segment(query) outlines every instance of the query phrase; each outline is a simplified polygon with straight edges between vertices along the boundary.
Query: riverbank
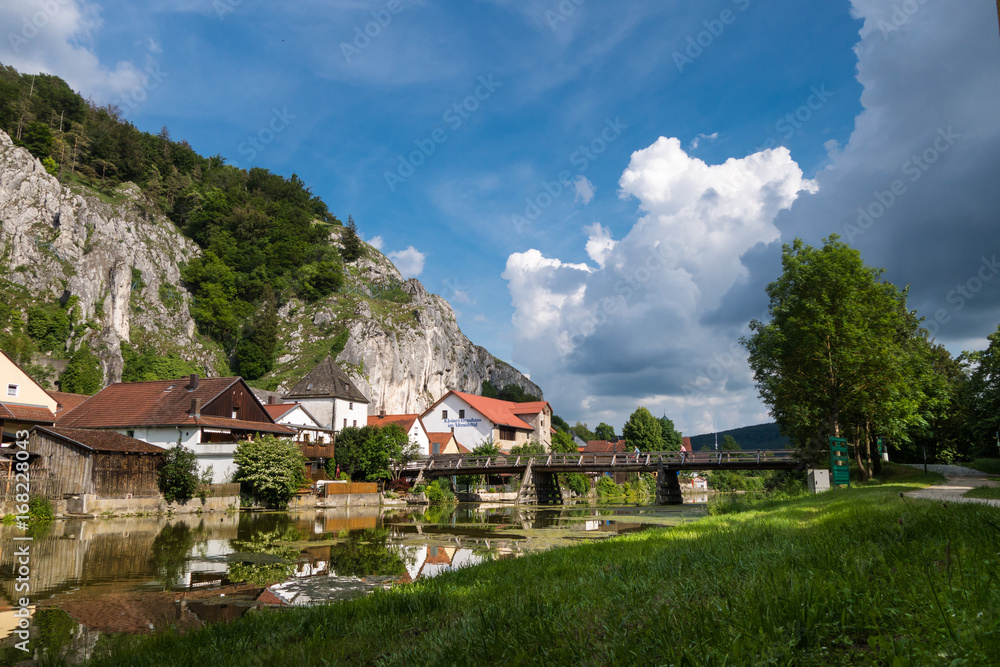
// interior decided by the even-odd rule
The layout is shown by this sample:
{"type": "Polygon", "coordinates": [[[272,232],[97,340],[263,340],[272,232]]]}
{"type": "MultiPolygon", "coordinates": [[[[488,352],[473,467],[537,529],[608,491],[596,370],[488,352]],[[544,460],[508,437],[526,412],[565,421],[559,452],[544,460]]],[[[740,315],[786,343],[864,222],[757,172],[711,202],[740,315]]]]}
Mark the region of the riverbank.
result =
{"type": "Polygon", "coordinates": [[[449,664],[544,663],[554,664],[773,663],[798,664],[943,663],[966,658],[973,664],[1000,663],[1000,584],[996,572],[1000,517],[993,507],[912,500],[899,494],[928,485],[917,472],[897,472],[898,479],[763,506],[741,513],[710,517],[681,526],[486,564],[333,606],[250,614],[230,624],[213,625],[182,636],[172,634],[120,639],[106,644],[111,653],[91,664],[158,665],[167,655],[174,665],[313,664],[449,664]]]}

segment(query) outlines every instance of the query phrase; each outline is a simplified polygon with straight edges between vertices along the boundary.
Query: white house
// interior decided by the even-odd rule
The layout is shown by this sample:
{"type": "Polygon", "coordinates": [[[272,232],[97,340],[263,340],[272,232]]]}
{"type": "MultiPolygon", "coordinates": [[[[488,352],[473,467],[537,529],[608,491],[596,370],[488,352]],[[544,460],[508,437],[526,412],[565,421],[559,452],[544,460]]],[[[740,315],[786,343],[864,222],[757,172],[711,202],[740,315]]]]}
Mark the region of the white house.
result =
{"type": "Polygon", "coordinates": [[[27,374],[20,366],[0,350],[0,427],[4,444],[15,442],[17,430],[28,430],[35,425],[51,425],[55,423],[58,402],[27,374]]]}
{"type": "Polygon", "coordinates": [[[179,443],[196,453],[200,473],[212,466],[214,483],[226,482],[235,470],[234,455],[239,441],[253,438],[257,434],[272,434],[282,438],[296,435],[295,429],[276,424],[243,380],[238,377],[201,379],[193,373],[188,379],[112,384],[58,418],[57,426],[68,428],[103,429],[112,430],[151,444],[167,448],[179,443]]]}
{"type": "Polygon", "coordinates": [[[417,414],[390,415],[382,414],[368,416],[367,424],[371,426],[385,426],[392,423],[397,425],[408,434],[409,441],[417,445],[420,456],[428,456],[431,452],[429,436],[417,414]]]}
{"type": "Polygon", "coordinates": [[[360,427],[367,425],[369,401],[357,388],[342,369],[328,356],[309,373],[285,395],[285,399],[301,403],[322,427],[337,432],[349,426],[360,427]]]}
{"type": "Polygon", "coordinates": [[[419,417],[428,432],[452,432],[458,444],[470,450],[490,438],[504,451],[533,440],[542,444],[547,450],[551,448],[551,428],[552,408],[545,400],[526,403],[517,403],[488,398],[451,390],[419,417]]]}

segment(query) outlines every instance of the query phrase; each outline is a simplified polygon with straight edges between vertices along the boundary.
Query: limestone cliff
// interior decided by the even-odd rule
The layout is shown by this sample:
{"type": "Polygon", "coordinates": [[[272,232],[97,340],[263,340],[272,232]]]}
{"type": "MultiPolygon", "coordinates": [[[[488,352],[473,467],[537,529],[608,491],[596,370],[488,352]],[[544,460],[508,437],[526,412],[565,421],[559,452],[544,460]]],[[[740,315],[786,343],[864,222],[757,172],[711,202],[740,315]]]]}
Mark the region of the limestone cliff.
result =
{"type": "MultiPolygon", "coordinates": [[[[177,352],[212,376],[226,370],[225,360],[216,344],[198,334],[189,312],[190,296],[180,279],[180,265],[201,251],[166,218],[151,211],[138,187],[126,183],[109,196],[81,187],[63,185],[0,130],[0,269],[3,279],[23,289],[30,299],[51,303],[77,296],[80,313],[70,346],[86,341],[101,359],[107,383],[120,380],[123,362],[118,342],[142,342],[164,353],[177,352]]],[[[392,262],[369,246],[364,257],[348,267],[347,286],[342,293],[313,304],[291,299],[281,307],[280,343],[282,350],[276,369],[259,383],[277,391],[287,389],[329,352],[336,339],[344,345],[337,360],[371,400],[371,411],[420,412],[451,388],[478,394],[483,379],[497,386],[516,383],[532,394],[541,395],[542,391],[519,372],[464,336],[446,299],[428,293],[416,279],[403,282],[392,262]]]]}

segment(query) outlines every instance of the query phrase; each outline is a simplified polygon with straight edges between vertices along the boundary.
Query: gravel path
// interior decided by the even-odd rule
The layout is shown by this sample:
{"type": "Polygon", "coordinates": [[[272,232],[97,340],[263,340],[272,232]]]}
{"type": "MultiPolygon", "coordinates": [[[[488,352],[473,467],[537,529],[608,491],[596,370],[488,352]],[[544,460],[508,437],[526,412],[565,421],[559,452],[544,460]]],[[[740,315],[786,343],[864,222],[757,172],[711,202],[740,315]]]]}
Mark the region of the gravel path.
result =
{"type": "MultiPolygon", "coordinates": [[[[960,502],[984,504],[1000,508],[1000,499],[987,499],[967,498],[963,495],[973,488],[985,486],[1000,486],[1000,482],[990,480],[986,473],[961,466],[935,464],[928,466],[928,471],[944,474],[948,480],[944,483],[906,494],[911,497],[946,502],[960,502]]],[[[922,470],[923,464],[906,464],[922,470]]]]}
{"type": "MultiPolygon", "coordinates": [[[[927,464],[927,471],[937,473],[950,477],[987,477],[988,475],[982,471],[956,465],[934,464],[927,464]]],[[[913,468],[923,470],[923,464],[902,464],[913,468]]]]}

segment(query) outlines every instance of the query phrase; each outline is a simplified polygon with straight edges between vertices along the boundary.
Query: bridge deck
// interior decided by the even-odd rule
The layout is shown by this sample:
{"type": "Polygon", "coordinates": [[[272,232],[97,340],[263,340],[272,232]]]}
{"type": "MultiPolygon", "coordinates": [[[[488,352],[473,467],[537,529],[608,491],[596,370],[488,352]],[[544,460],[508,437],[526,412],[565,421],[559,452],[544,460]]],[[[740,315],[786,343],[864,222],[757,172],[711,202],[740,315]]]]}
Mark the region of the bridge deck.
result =
{"type": "Polygon", "coordinates": [[[668,470],[789,470],[804,469],[804,464],[797,459],[796,452],[788,450],[755,451],[689,452],[650,452],[637,455],[630,453],[565,454],[559,453],[520,455],[475,456],[470,454],[458,455],[437,455],[411,462],[404,469],[404,473],[416,474],[422,471],[425,477],[432,476],[499,474],[522,474],[530,461],[532,470],[536,472],[656,472],[661,466],[668,470]]]}

